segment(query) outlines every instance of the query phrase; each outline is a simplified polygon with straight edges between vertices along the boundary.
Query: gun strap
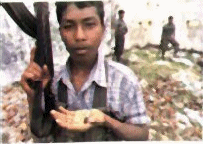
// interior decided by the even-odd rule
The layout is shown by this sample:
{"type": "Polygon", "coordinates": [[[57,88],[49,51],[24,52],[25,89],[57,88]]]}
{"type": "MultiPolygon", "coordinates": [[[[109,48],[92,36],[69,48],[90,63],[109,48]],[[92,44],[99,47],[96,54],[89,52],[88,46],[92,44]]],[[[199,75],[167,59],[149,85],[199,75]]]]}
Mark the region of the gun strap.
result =
{"type": "Polygon", "coordinates": [[[67,108],[68,106],[68,98],[67,87],[63,82],[61,78],[60,81],[58,83],[58,106],[64,106],[62,107],[67,108]]]}
{"type": "MultiPolygon", "coordinates": [[[[94,96],[92,108],[97,108],[102,109],[106,107],[107,95],[107,88],[103,87],[100,86],[96,84],[94,94],[94,96]]],[[[106,82],[108,86],[108,67],[106,59],[104,62],[105,70],[106,82]]]]}

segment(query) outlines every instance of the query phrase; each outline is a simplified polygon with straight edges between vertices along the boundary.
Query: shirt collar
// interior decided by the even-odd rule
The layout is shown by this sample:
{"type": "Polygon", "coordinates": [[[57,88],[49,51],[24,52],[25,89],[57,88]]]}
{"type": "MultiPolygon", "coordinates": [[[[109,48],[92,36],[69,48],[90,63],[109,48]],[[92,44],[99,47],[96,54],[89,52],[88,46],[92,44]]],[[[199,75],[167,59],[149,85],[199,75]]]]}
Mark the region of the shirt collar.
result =
{"type": "MultiPolygon", "coordinates": [[[[104,62],[104,54],[102,52],[103,47],[102,44],[101,44],[98,50],[98,58],[96,63],[91,71],[88,79],[83,86],[81,90],[81,91],[88,88],[93,82],[96,82],[99,86],[103,87],[107,87],[106,76],[104,62]]],[[[73,87],[70,80],[70,73],[71,75],[70,68],[70,60],[69,57],[66,63],[67,64],[63,66],[62,69],[60,77],[58,77],[58,81],[59,80],[62,78],[63,83],[67,85],[69,88],[72,87],[73,87]]]]}
{"type": "Polygon", "coordinates": [[[95,82],[100,86],[103,87],[107,87],[106,78],[107,77],[105,71],[104,60],[104,56],[102,52],[102,50],[103,49],[99,48],[98,53],[98,58],[97,62],[93,68],[90,74],[89,80],[92,82],[94,81],[95,82]]]}

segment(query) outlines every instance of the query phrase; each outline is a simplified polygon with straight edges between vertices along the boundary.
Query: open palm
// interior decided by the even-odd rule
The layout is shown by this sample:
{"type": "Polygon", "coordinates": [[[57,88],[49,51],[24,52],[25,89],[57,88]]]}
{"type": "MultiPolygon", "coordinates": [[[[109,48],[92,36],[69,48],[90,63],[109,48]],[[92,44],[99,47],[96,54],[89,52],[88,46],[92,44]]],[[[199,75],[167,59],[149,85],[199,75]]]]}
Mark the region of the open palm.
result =
{"type": "Polygon", "coordinates": [[[65,128],[70,131],[80,132],[84,132],[91,128],[93,126],[92,123],[89,123],[85,122],[85,119],[90,115],[90,111],[89,110],[85,110],[71,111],[67,110],[62,107],[59,107],[59,111],[52,110],[51,113],[51,114],[56,121],[58,125],[64,128],[65,128]]]}

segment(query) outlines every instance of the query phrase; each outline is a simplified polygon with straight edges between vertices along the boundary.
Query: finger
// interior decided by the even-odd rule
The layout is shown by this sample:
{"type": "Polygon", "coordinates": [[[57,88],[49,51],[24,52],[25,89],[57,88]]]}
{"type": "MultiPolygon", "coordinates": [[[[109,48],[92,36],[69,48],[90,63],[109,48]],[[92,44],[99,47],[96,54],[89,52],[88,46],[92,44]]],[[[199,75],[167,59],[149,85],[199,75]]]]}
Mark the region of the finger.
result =
{"type": "Polygon", "coordinates": [[[76,132],[84,132],[91,128],[93,125],[89,123],[85,124],[78,124],[80,125],[75,124],[67,125],[68,129],[76,132]]]}
{"type": "Polygon", "coordinates": [[[36,76],[32,71],[32,73],[28,71],[26,71],[22,76],[22,81],[23,81],[27,82],[28,79],[32,79],[30,80],[34,81],[39,78],[37,77],[39,76],[36,76]]]}
{"type": "Polygon", "coordinates": [[[50,112],[52,116],[56,119],[60,119],[58,118],[62,117],[61,113],[58,112],[54,110],[51,110],[50,112]]]}
{"type": "Polygon", "coordinates": [[[37,71],[40,71],[42,74],[42,68],[35,62],[31,62],[29,68],[31,68],[37,71]]]}
{"type": "Polygon", "coordinates": [[[98,120],[94,118],[88,118],[87,120],[87,124],[88,123],[92,125],[102,125],[103,123],[103,121],[98,120]]]}
{"type": "Polygon", "coordinates": [[[68,112],[68,110],[67,110],[61,106],[59,108],[60,112],[64,113],[65,114],[69,113],[68,112]]]}
{"type": "Polygon", "coordinates": [[[87,118],[87,123],[95,123],[96,122],[94,118],[90,117],[87,118]]]}
{"type": "Polygon", "coordinates": [[[30,75],[29,79],[30,78],[35,81],[38,80],[42,80],[43,76],[42,70],[36,63],[32,62],[28,67],[25,72],[25,74],[29,74],[28,77],[30,75]]]}
{"type": "Polygon", "coordinates": [[[25,71],[21,77],[21,85],[23,89],[27,92],[33,89],[32,88],[31,86],[30,88],[30,84],[28,80],[35,81],[35,76],[33,74],[26,71],[26,73],[25,71]]]}
{"type": "Polygon", "coordinates": [[[89,117],[88,122],[93,123],[102,123],[106,120],[104,118],[104,113],[97,109],[93,109],[92,111],[91,109],[91,113],[89,117]]]}
{"type": "Polygon", "coordinates": [[[33,62],[32,61],[27,69],[29,71],[33,71],[38,72],[41,76],[43,74],[43,70],[37,63],[33,62]]]}
{"type": "Polygon", "coordinates": [[[51,114],[55,120],[58,119],[65,123],[70,123],[68,124],[72,123],[73,119],[72,121],[73,118],[65,114],[58,112],[54,110],[53,111],[52,109],[51,114]]]}
{"type": "Polygon", "coordinates": [[[65,123],[59,119],[56,119],[56,123],[63,128],[65,128],[69,130],[69,131],[76,132],[84,132],[88,130],[88,129],[92,127],[92,125],[91,124],[79,125],[75,124],[65,123]]]}
{"type": "Polygon", "coordinates": [[[34,95],[34,90],[32,90],[25,80],[22,78],[20,82],[22,87],[27,94],[27,95],[32,96],[34,95]]]}
{"type": "Polygon", "coordinates": [[[27,83],[24,79],[25,78],[21,78],[21,82],[20,80],[21,85],[24,90],[30,90],[31,89],[27,83]]]}
{"type": "Polygon", "coordinates": [[[69,129],[68,124],[67,123],[62,121],[63,120],[57,119],[55,120],[58,125],[63,128],[69,129]]]}
{"type": "Polygon", "coordinates": [[[68,115],[73,115],[75,113],[66,109],[61,106],[59,108],[60,112],[61,112],[68,115]]]}
{"type": "Polygon", "coordinates": [[[46,87],[47,83],[50,81],[51,77],[47,66],[45,65],[44,64],[42,71],[42,77],[43,83],[43,87],[46,87]]]}
{"type": "Polygon", "coordinates": [[[50,77],[50,75],[47,65],[44,65],[42,70],[43,74],[43,76],[50,77]]]}
{"type": "Polygon", "coordinates": [[[35,47],[33,48],[32,49],[30,53],[30,62],[33,61],[34,61],[34,59],[36,48],[35,47]]]}
{"type": "Polygon", "coordinates": [[[58,125],[63,128],[65,128],[71,131],[79,131],[81,128],[82,127],[68,122],[65,122],[60,119],[57,119],[55,120],[58,125]]]}
{"type": "Polygon", "coordinates": [[[74,117],[75,116],[75,112],[71,111],[70,111],[66,109],[61,106],[59,108],[60,112],[61,112],[67,115],[67,116],[74,117]]]}
{"type": "Polygon", "coordinates": [[[50,112],[53,117],[55,120],[58,119],[63,120],[67,120],[67,119],[66,115],[61,113],[54,110],[50,110],[52,111],[50,112]]]}

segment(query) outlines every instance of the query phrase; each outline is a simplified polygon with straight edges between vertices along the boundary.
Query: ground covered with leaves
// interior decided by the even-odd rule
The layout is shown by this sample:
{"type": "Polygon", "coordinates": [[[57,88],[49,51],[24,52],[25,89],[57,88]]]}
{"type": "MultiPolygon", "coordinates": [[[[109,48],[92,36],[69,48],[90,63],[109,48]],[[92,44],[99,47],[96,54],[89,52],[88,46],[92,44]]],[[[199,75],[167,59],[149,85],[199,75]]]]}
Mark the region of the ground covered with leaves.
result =
{"type": "Polygon", "coordinates": [[[196,64],[198,60],[202,59],[201,55],[189,53],[180,53],[180,58],[173,58],[172,51],[167,52],[166,60],[161,60],[159,51],[154,49],[143,50],[132,49],[126,52],[125,51],[123,58],[124,58],[123,62],[131,68],[137,75],[139,77],[142,88],[147,109],[147,113],[151,120],[150,131],[149,129],[150,134],[149,139],[154,141],[155,140],[174,140],[178,141],[189,140],[193,140],[197,141],[202,140],[203,114],[202,110],[203,98],[203,78],[201,74],[201,67],[196,64]]]}
{"type": "MultiPolygon", "coordinates": [[[[179,141],[187,140],[192,141],[198,141],[202,140],[203,114],[202,109],[203,99],[201,69],[196,63],[197,59],[201,56],[196,54],[182,53],[180,58],[174,59],[169,51],[165,61],[161,60],[157,50],[152,49],[146,50],[138,50],[133,48],[125,51],[123,55],[123,63],[131,68],[139,78],[143,91],[144,98],[147,109],[147,113],[151,121],[149,133],[149,140],[154,141],[172,140],[179,141]]],[[[2,109],[1,118],[2,136],[1,140],[5,143],[26,142],[32,142],[29,126],[28,105],[26,95],[18,82],[13,83],[13,84],[3,87],[1,92],[2,98],[2,109]]]]}

